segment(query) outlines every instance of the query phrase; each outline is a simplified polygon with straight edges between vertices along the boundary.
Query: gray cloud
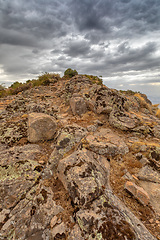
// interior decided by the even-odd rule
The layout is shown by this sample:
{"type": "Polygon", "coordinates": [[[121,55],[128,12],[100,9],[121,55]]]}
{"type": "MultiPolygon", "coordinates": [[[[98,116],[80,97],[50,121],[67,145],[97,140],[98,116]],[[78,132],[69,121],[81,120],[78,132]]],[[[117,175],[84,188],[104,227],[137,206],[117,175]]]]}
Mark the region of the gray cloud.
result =
{"type": "Polygon", "coordinates": [[[89,53],[90,49],[90,45],[87,41],[83,40],[77,40],[79,41],[75,40],[77,41],[72,40],[74,41],[69,42],[66,47],[64,51],[63,52],[68,55],[72,57],[82,56],[83,55],[87,55],[89,53]]]}
{"type": "Polygon", "coordinates": [[[75,68],[80,73],[84,73],[100,75],[107,79],[112,79],[113,83],[125,87],[141,88],[142,83],[144,92],[152,84],[158,84],[153,89],[157,95],[157,88],[160,92],[159,78],[160,74],[159,66],[160,58],[159,50],[160,46],[159,40],[160,36],[159,23],[160,25],[160,1],[154,0],[117,0],[113,1],[109,0],[31,0],[27,1],[17,0],[0,0],[0,82],[10,82],[19,79],[25,79],[39,74],[46,71],[63,73],[67,67],[75,68]]]}

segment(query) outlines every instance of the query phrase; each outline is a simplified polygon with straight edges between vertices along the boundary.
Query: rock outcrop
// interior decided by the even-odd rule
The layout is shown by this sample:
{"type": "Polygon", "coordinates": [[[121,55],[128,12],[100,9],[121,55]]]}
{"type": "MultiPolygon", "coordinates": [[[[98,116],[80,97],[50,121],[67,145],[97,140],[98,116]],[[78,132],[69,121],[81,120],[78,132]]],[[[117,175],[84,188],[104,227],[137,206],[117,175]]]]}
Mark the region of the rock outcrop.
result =
{"type": "Polygon", "coordinates": [[[23,240],[56,240],[60,239],[75,240],[90,240],[94,239],[101,240],[153,240],[160,239],[160,135],[160,120],[156,116],[155,108],[144,94],[129,94],[122,92],[95,83],[92,78],[78,74],[74,78],[57,80],[48,86],[39,86],[5,98],[1,99],[0,110],[0,240],[10,239],[23,240]]]}

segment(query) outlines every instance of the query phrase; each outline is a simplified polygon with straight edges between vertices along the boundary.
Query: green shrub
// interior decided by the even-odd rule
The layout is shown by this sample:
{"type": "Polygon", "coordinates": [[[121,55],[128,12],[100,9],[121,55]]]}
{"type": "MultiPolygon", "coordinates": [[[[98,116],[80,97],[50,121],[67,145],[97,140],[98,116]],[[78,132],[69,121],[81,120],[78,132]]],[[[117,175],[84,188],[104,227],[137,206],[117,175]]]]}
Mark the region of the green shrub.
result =
{"type": "Polygon", "coordinates": [[[5,88],[1,83],[0,86],[0,97],[4,97],[5,96],[17,94],[26,90],[34,87],[37,86],[45,85],[45,86],[50,84],[51,83],[57,82],[60,78],[60,75],[55,73],[47,73],[46,71],[46,73],[39,76],[38,79],[27,80],[26,83],[21,83],[17,81],[12,84],[9,88],[5,88]]]}
{"type": "Polygon", "coordinates": [[[38,77],[38,80],[35,81],[37,81],[37,85],[42,85],[46,86],[50,84],[51,83],[56,82],[59,78],[60,80],[60,75],[59,74],[51,73],[47,73],[46,71],[46,73],[38,77]]]}
{"type": "Polygon", "coordinates": [[[1,85],[0,83],[0,97],[6,96],[5,95],[5,88],[2,83],[1,85]]]}
{"type": "Polygon", "coordinates": [[[75,70],[71,70],[73,69],[69,68],[64,72],[64,76],[70,77],[70,78],[76,75],[78,75],[78,72],[75,70]]]}
{"type": "Polygon", "coordinates": [[[15,89],[21,86],[23,84],[17,81],[13,83],[10,87],[13,89],[15,89]]]}

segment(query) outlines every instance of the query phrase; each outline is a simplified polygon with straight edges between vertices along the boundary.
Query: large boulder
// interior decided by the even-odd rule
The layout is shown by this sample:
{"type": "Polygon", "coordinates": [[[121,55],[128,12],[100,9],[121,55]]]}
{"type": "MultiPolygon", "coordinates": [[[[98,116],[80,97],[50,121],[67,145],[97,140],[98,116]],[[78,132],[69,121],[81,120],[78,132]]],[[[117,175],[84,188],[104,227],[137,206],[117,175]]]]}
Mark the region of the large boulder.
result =
{"type": "Polygon", "coordinates": [[[53,139],[55,135],[57,128],[57,126],[55,118],[54,118],[49,115],[41,113],[30,113],[28,117],[28,141],[34,143],[40,141],[53,139]]]}

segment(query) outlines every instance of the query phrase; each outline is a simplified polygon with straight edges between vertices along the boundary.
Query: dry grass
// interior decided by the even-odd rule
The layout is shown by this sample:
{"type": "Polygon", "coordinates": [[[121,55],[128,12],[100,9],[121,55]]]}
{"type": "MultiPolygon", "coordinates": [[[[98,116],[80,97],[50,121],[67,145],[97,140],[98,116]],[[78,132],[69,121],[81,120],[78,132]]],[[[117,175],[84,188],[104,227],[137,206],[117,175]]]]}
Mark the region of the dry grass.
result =
{"type": "Polygon", "coordinates": [[[156,104],[152,105],[154,108],[158,108],[158,107],[160,104],[156,104]]]}
{"type": "Polygon", "coordinates": [[[145,108],[149,110],[151,113],[152,111],[152,106],[148,103],[146,101],[141,95],[142,94],[136,93],[137,94],[133,95],[139,99],[140,106],[141,108],[145,108]]]}
{"type": "Polygon", "coordinates": [[[158,109],[156,113],[156,117],[160,118],[160,109],[158,109]]]}

